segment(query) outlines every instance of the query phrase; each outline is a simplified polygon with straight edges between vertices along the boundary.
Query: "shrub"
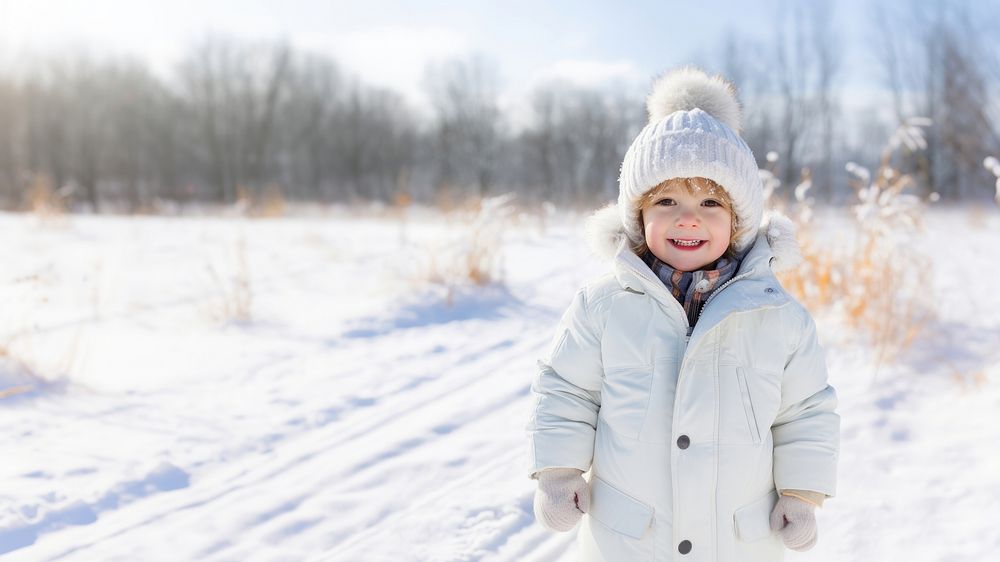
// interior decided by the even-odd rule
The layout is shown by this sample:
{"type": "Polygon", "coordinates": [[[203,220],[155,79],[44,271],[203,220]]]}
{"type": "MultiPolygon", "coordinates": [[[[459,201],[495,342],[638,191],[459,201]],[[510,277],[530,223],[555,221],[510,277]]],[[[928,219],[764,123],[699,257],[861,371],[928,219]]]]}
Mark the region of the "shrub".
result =
{"type": "Polygon", "coordinates": [[[875,174],[854,162],[847,165],[856,197],[850,220],[854,227],[845,245],[820,244],[813,219],[813,200],[808,197],[811,182],[807,173],[795,191],[793,218],[798,226],[803,262],[798,269],[780,275],[783,285],[812,310],[829,309],[841,314],[849,325],[862,331],[878,354],[879,362],[892,360],[911,345],[934,314],[930,299],[924,298],[930,282],[929,260],[919,252],[915,239],[922,229],[923,201],[906,191],[913,185],[912,178],[893,167],[892,158],[901,145],[913,150],[926,148],[921,129],[930,123],[923,119],[910,119],[893,134],[882,153],[879,168],[875,174]]]}
{"type": "Polygon", "coordinates": [[[463,285],[483,286],[488,284],[502,282],[504,276],[503,267],[503,248],[502,233],[513,212],[511,204],[514,194],[505,194],[500,196],[484,198],[473,203],[468,211],[458,213],[460,227],[451,231],[445,239],[428,247],[424,264],[417,272],[418,280],[442,286],[446,289],[447,301],[450,302],[456,288],[463,285]]]}

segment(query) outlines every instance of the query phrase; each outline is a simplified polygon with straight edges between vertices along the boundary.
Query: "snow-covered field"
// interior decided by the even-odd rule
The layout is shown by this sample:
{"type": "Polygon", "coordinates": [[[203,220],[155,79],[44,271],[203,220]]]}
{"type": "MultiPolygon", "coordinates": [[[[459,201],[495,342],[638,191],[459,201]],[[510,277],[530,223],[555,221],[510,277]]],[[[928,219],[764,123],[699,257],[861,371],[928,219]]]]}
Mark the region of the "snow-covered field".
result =
{"type": "MultiPolygon", "coordinates": [[[[524,436],[534,364],[578,285],[604,270],[582,244],[580,217],[558,214],[544,230],[531,221],[507,228],[503,240],[505,284],[445,292],[413,278],[428,261],[428,245],[461,234],[463,226],[434,215],[413,216],[406,223],[337,213],[324,217],[251,220],[232,218],[70,217],[42,224],[36,216],[0,214],[0,394],[0,523],[0,560],[106,560],[573,561],[573,534],[551,534],[532,521],[533,482],[526,478],[524,436]]],[[[899,361],[874,370],[872,350],[828,314],[817,317],[840,399],[843,431],[839,495],[819,511],[820,541],[808,554],[789,553],[788,560],[994,560],[1000,550],[1000,265],[1000,213],[989,209],[977,212],[934,210],[918,243],[931,258],[934,285],[925,288],[938,313],[927,335],[899,361]]],[[[848,225],[843,221],[826,225],[833,232],[848,225]]]]}

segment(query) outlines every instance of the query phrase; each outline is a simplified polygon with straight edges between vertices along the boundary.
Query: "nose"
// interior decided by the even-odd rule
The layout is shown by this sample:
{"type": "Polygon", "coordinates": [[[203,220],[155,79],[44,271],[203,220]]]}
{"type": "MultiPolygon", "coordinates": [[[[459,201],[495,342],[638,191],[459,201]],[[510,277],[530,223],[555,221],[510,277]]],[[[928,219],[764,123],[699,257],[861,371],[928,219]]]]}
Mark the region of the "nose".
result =
{"type": "Polygon", "coordinates": [[[689,208],[682,210],[677,217],[676,222],[676,226],[679,228],[688,228],[697,227],[700,223],[700,219],[695,211],[689,208]]]}

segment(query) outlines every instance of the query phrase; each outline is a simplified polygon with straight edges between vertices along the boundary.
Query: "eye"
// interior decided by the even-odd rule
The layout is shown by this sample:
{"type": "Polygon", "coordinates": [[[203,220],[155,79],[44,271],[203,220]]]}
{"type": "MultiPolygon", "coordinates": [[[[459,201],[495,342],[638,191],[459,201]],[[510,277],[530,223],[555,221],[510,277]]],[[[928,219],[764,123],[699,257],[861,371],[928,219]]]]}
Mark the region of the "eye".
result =
{"type": "Polygon", "coordinates": [[[712,199],[708,199],[704,201],[703,200],[702,205],[710,207],[720,207],[721,203],[716,200],[712,199]]]}
{"type": "Polygon", "coordinates": [[[675,204],[674,200],[670,198],[663,198],[656,202],[656,205],[663,206],[670,206],[675,204]]]}

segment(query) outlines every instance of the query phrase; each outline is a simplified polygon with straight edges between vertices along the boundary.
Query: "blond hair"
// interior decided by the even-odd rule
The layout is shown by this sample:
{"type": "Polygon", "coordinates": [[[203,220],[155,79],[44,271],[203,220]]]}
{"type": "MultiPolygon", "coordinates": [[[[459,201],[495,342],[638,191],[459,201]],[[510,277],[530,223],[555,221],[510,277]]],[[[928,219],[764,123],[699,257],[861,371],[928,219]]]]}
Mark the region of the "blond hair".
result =
{"type": "Polygon", "coordinates": [[[738,236],[742,234],[746,227],[740,224],[733,210],[733,202],[728,192],[720,185],[711,179],[700,177],[682,177],[669,179],[647,190],[638,200],[639,216],[639,231],[644,235],[641,243],[632,246],[633,253],[641,257],[649,250],[645,241],[643,211],[653,206],[662,197],[670,192],[683,186],[688,194],[695,196],[705,194],[710,195],[716,199],[719,203],[731,216],[730,244],[725,256],[735,260],[735,244],[738,236]]]}

